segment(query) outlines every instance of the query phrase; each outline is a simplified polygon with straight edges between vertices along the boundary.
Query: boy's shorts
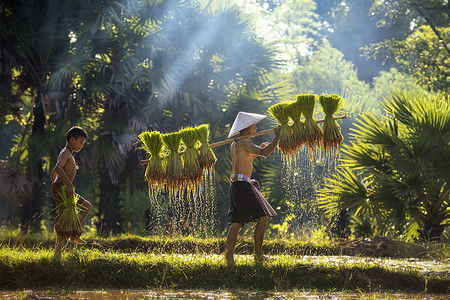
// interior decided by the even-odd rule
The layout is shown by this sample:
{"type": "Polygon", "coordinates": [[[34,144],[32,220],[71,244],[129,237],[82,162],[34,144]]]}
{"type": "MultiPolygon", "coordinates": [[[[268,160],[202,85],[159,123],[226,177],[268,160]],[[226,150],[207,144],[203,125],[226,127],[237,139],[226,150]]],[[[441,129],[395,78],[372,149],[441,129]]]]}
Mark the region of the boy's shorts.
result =
{"type": "Polygon", "coordinates": [[[240,223],[244,225],[249,222],[254,222],[258,219],[266,215],[258,200],[255,195],[249,182],[245,181],[237,181],[231,183],[229,191],[230,199],[230,206],[228,214],[228,223],[240,223]]]}
{"type": "MultiPolygon", "coordinates": [[[[60,192],[60,190],[65,184],[62,182],[51,183],[51,193],[52,197],[56,204],[58,210],[59,206],[58,204],[62,203],[62,200],[59,194],[60,192]]],[[[79,207],[83,207],[83,204],[87,202],[83,197],[78,194],[76,194],[78,197],[77,206],[79,207]]],[[[60,211],[57,212],[60,213],[60,211]]]]}

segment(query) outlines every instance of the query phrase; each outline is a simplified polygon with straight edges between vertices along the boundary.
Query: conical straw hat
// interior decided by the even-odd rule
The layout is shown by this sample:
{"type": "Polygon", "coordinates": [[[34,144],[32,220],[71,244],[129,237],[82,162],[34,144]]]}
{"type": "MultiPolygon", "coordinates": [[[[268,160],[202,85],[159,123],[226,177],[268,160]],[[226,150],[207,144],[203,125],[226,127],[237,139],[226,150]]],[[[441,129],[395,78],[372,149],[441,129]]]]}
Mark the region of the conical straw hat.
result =
{"type": "Polygon", "coordinates": [[[239,112],[231,128],[228,138],[236,134],[242,130],[254,124],[255,124],[266,117],[265,115],[243,112],[239,112]]]}

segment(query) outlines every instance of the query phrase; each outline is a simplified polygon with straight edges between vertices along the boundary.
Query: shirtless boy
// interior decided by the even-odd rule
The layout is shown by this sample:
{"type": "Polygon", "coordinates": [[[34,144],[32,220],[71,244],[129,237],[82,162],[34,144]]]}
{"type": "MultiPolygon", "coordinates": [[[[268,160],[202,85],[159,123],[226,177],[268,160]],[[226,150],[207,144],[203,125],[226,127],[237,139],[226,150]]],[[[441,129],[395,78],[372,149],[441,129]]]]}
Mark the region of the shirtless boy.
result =
{"type": "MultiPolygon", "coordinates": [[[[52,182],[51,189],[51,194],[56,203],[60,202],[58,192],[65,184],[66,188],[66,192],[68,196],[72,196],[74,193],[74,188],[72,183],[75,177],[78,167],[72,152],[79,152],[86,141],[87,135],[85,131],[80,126],[74,126],[66,133],[66,145],[60,152],[57,159],[57,163],[51,173],[51,178],[52,182]]],[[[78,194],[79,198],[77,204],[77,206],[80,210],[78,217],[82,224],[91,208],[91,203],[86,200],[78,194]]],[[[60,236],[56,236],[55,253],[60,253],[65,243],[60,236]]],[[[84,244],[87,242],[79,237],[70,241],[80,244],[84,244]]]]}
{"type": "MultiPolygon", "coordinates": [[[[243,225],[249,222],[256,222],[254,237],[254,253],[256,261],[264,259],[262,252],[262,246],[266,225],[268,221],[268,216],[259,201],[250,179],[252,174],[252,162],[258,156],[263,156],[267,157],[275,148],[278,142],[280,129],[278,127],[275,131],[275,137],[270,144],[266,142],[259,146],[254,144],[249,138],[245,138],[234,141],[231,145],[232,171],[230,190],[230,207],[228,215],[228,222],[230,226],[226,241],[227,247],[225,254],[225,258],[227,262],[233,264],[234,260],[233,256],[238,234],[243,225]]],[[[266,116],[261,115],[239,112],[230,132],[229,137],[239,132],[239,136],[255,133],[257,129],[255,124],[266,116]]]]}

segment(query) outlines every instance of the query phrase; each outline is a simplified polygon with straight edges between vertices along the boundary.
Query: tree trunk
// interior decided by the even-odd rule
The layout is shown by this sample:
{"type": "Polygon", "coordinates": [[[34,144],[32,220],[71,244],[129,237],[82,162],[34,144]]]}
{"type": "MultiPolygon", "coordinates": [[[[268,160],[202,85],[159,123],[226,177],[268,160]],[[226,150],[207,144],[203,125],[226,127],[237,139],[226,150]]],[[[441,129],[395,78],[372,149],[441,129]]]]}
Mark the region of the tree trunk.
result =
{"type": "Polygon", "coordinates": [[[98,216],[97,226],[97,230],[100,235],[106,236],[112,234],[118,234],[123,232],[121,224],[122,220],[121,213],[121,208],[119,195],[120,191],[119,185],[114,185],[111,181],[108,170],[105,166],[101,166],[98,171],[100,176],[99,180],[100,192],[98,210],[97,216],[98,216]]]}
{"type": "Polygon", "coordinates": [[[430,242],[440,242],[442,233],[443,233],[444,229],[444,227],[439,225],[431,225],[432,223],[433,222],[429,221],[420,232],[420,238],[425,241],[430,242]]]}
{"type": "Polygon", "coordinates": [[[33,119],[32,132],[29,153],[29,163],[28,176],[30,176],[32,184],[32,189],[31,198],[24,202],[21,211],[21,219],[23,228],[29,231],[37,232],[41,226],[38,221],[42,214],[42,205],[43,199],[42,195],[43,175],[44,175],[42,159],[36,156],[38,152],[34,150],[35,142],[43,138],[44,138],[45,122],[45,116],[43,107],[41,91],[38,91],[35,101],[35,105],[33,109],[33,119]]]}

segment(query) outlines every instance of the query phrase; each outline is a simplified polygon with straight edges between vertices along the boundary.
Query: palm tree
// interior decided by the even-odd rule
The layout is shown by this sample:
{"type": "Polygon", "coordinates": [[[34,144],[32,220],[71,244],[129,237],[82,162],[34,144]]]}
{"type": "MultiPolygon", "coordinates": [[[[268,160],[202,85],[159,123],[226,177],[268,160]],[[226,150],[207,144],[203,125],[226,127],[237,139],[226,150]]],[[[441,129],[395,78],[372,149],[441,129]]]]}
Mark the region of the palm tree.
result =
{"type": "MultiPolygon", "coordinates": [[[[4,85],[12,91],[12,84],[24,83],[24,90],[31,90],[34,94],[31,101],[35,117],[30,117],[20,149],[24,151],[33,144],[43,148],[34,150],[36,159],[50,156],[52,163],[56,158],[54,138],[62,142],[67,127],[74,123],[85,126],[91,140],[84,151],[89,154],[90,162],[84,162],[100,175],[99,228],[106,233],[120,231],[120,206],[117,197],[121,189],[123,177],[132,178],[131,174],[140,167],[138,163],[139,152],[135,151],[133,143],[140,132],[146,130],[172,131],[186,125],[211,123],[213,138],[225,136],[225,127],[234,116],[223,113],[224,107],[228,112],[242,94],[250,94],[266,85],[265,76],[275,65],[271,48],[255,38],[248,24],[242,20],[238,10],[234,9],[208,14],[200,9],[196,1],[160,1],[150,4],[145,1],[129,2],[126,6],[114,1],[74,1],[53,5],[55,1],[7,1],[2,8],[8,18],[2,19],[2,25],[7,28],[7,35],[1,37],[7,53],[16,53],[10,60],[23,70],[14,83],[4,85]],[[43,38],[43,32],[49,33],[44,47],[38,38],[43,38]],[[59,35],[53,35],[53,28],[64,22],[58,29],[59,35]],[[38,66],[33,64],[35,57],[43,57],[38,66]],[[37,134],[42,131],[46,138],[37,134]],[[39,20],[48,21],[40,25],[39,20]]],[[[28,176],[42,183],[43,167],[39,166],[28,176]]],[[[40,195],[36,188],[32,195],[40,195]]],[[[13,79],[7,71],[6,78],[13,79]]],[[[26,211],[39,211],[35,208],[26,211]]]]}
{"type": "MultiPolygon", "coordinates": [[[[43,158],[50,157],[51,164],[55,161],[57,148],[53,145],[59,142],[64,143],[64,134],[71,125],[76,124],[85,125],[89,128],[101,128],[98,124],[108,123],[99,121],[99,109],[106,107],[123,108],[117,105],[117,94],[126,94],[125,89],[129,87],[130,77],[136,76],[136,72],[130,74],[137,64],[129,55],[123,56],[126,48],[117,46],[118,40],[108,39],[107,30],[101,30],[106,22],[123,24],[122,28],[136,29],[130,24],[124,24],[118,15],[125,9],[112,1],[22,1],[3,1],[1,7],[1,27],[5,29],[1,31],[2,75],[6,80],[2,84],[2,95],[0,103],[10,103],[9,108],[15,113],[15,105],[20,96],[30,103],[19,104],[31,107],[31,113],[14,153],[8,164],[26,169],[27,179],[32,184],[31,199],[25,201],[22,211],[22,223],[34,222],[40,214],[42,202],[41,188],[44,178],[43,158]],[[103,61],[113,54],[106,51],[116,51],[115,57],[119,57],[115,63],[107,63],[103,61]],[[19,70],[19,75],[12,77],[13,70],[19,70]],[[114,3],[116,10],[110,9],[114,3]]],[[[17,179],[18,184],[10,190],[11,195],[23,195],[29,183],[17,179]]],[[[21,174],[5,167],[0,178],[11,181],[6,177],[17,176],[21,174]]],[[[106,161],[110,163],[114,158],[117,163],[117,147],[112,147],[113,158],[106,153],[106,161]]],[[[135,99],[131,94],[126,100],[135,99]]],[[[124,103],[128,108],[131,103],[124,103]]],[[[8,104],[1,107],[8,108],[8,104]]]]}
{"type": "MultiPolygon", "coordinates": [[[[66,90],[71,87],[61,83],[58,90],[50,86],[49,77],[57,67],[59,62],[65,59],[70,48],[69,37],[69,32],[75,21],[70,13],[77,4],[75,1],[56,1],[52,0],[40,1],[3,1],[0,7],[1,18],[0,51],[2,55],[1,67],[2,71],[2,92],[0,104],[3,110],[2,117],[6,107],[10,113],[16,114],[21,112],[20,106],[29,105],[30,114],[26,121],[25,130],[8,164],[24,171],[31,186],[31,193],[24,195],[26,200],[22,202],[22,224],[40,225],[35,220],[40,216],[42,203],[41,187],[44,180],[43,162],[42,158],[52,153],[52,139],[48,129],[50,120],[47,110],[47,100],[53,92],[71,94],[66,90]],[[18,75],[13,74],[18,71],[18,75]]],[[[18,186],[14,188],[20,191],[22,187],[18,186]]]]}
{"type": "Polygon", "coordinates": [[[329,179],[318,193],[322,205],[329,214],[333,214],[342,209],[348,208],[353,215],[362,216],[368,213],[379,225],[383,223],[385,229],[395,225],[400,233],[406,230],[410,233],[415,232],[422,239],[428,241],[439,240],[444,228],[448,226],[450,218],[449,199],[449,185],[450,175],[448,159],[450,155],[450,117],[449,98],[442,95],[425,96],[421,91],[399,91],[387,98],[382,106],[386,114],[378,117],[369,113],[362,116],[352,136],[353,140],[351,145],[346,146],[343,152],[341,169],[333,177],[329,179]]]}
{"type": "Polygon", "coordinates": [[[98,220],[97,227],[100,234],[119,233],[123,231],[121,216],[120,191],[122,186],[121,182],[132,180],[132,175],[138,164],[134,143],[139,130],[146,129],[145,121],[139,118],[142,114],[142,110],[155,105],[155,101],[147,101],[151,96],[153,88],[150,80],[147,51],[152,52],[145,42],[149,34],[154,31],[159,17],[155,15],[155,11],[165,11],[160,7],[165,4],[161,2],[152,5],[147,2],[136,2],[134,6],[126,7],[113,1],[100,7],[91,7],[90,18],[77,29],[75,47],[90,53],[89,62],[84,69],[68,75],[77,75],[81,77],[81,85],[87,100],[94,104],[95,113],[89,113],[88,118],[95,121],[87,125],[88,131],[92,132],[92,142],[88,150],[93,168],[99,175],[99,187],[98,220]]]}

